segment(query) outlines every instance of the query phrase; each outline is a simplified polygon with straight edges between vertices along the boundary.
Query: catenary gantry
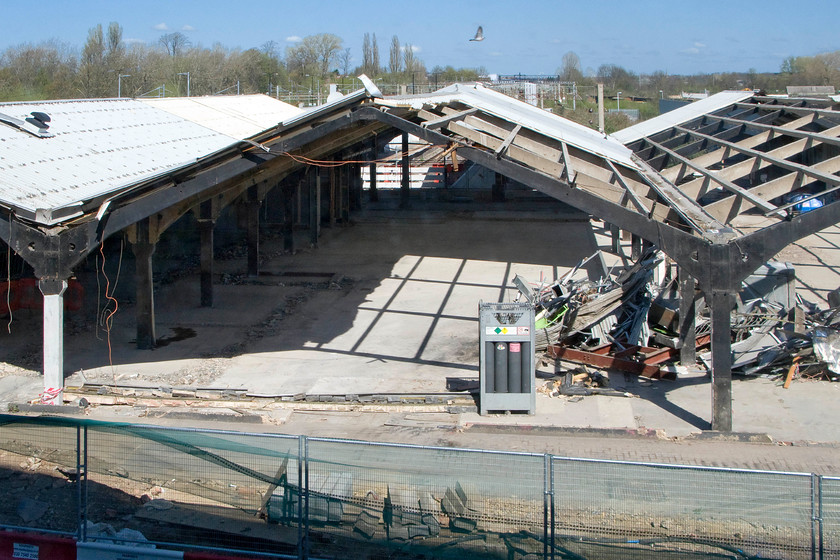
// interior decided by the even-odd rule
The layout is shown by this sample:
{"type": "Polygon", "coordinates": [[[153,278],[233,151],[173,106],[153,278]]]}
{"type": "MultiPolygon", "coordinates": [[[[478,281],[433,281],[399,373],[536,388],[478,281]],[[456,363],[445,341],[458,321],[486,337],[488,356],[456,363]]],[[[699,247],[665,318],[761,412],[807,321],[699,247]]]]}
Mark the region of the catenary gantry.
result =
{"type": "MultiPolygon", "coordinates": [[[[452,86],[429,95],[384,98],[369,81],[367,88],[313,110],[302,111],[263,96],[158,101],[94,100],[0,105],[0,206],[0,238],[33,267],[44,296],[44,389],[60,390],[63,384],[62,292],[75,267],[110,235],[126,230],[137,259],[137,345],[155,346],[151,256],[160,234],[186,212],[195,212],[202,239],[202,305],[212,305],[212,227],[224,206],[243,203],[249,220],[249,271],[257,269],[258,207],[269,191],[279,187],[290,202],[296,189],[307,189],[314,242],[321,219],[320,193],[326,193],[331,220],[344,219],[361,198],[360,165],[374,160],[379,146],[397,135],[417,137],[563,201],[659,247],[679,265],[681,294],[680,339],[693,341],[695,286],[703,293],[712,310],[712,428],[724,432],[732,429],[731,388],[730,312],[742,280],[789,243],[836,223],[840,209],[834,193],[840,183],[840,113],[834,100],[781,99],[749,91],[725,92],[608,136],[472,83],[452,86]],[[330,172],[327,186],[310,161],[353,161],[330,172]],[[51,114],[49,130],[39,120],[25,121],[33,111],[51,114]]],[[[683,344],[683,360],[694,361],[693,343],[683,344]]],[[[406,164],[401,196],[409,196],[406,164]]]]}

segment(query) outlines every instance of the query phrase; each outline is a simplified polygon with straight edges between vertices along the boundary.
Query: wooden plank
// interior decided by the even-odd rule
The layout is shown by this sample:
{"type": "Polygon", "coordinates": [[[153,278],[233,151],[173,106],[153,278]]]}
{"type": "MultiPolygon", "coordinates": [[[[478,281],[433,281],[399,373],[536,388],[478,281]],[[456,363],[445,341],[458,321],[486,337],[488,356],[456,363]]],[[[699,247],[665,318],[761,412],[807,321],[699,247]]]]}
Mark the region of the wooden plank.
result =
{"type": "MultiPolygon", "coordinates": [[[[804,184],[801,173],[791,172],[782,176],[750,189],[755,194],[767,199],[775,198],[799,188],[804,184]]],[[[721,218],[728,216],[733,212],[733,208],[737,201],[734,197],[727,197],[705,206],[708,212],[721,218]]],[[[835,173],[840,172],[840,155],[812,165],[812,168],[825,173],[835,173]]]]}
{"type": "Polygon", "coordinates": [[[621,174],[615,165],[611,161],[607,160],[607,163],[613,172],[616,180],[625,191],[629,199],[631,200],[638,210],[650,216],[650,210],[645,205],[640,196],[633,190],[629,184],[621,174]]]}
{"type": "MultiPolygon", "coordinates": [[[[712,152],[698,156],[692,160],[694,164],[706,167],[720,162],[729,157],[729,150],[717,150],[712,152]]],[[[760,133],[745,139],[740,142],[741,145],[752,148],[768,141],[770,132],[766,132],[760,133]]],[[[785,128],[795,129],[813,122],[813,117],[804,117],[785,124],[785,128]]],[[[673,166],[660,172],[661,174],[672,181],[679,179],[679,166],[673,166]]]]}
{"type": "MultiPolygon", "coordinates": [[[[519,133],[522,128],[518,123],[502,143],[495,151],[497,158],[500,158],[505,152],[519,133]]],[[[568,163],[565,159],[564,162],[567,167],[567,173],[568,171],[568,163]]]]}
{"type": "Polygon", "coordinates": [[[275,475],[275,481],[270,484],[263,495],[260,505],[257,512],[257,515],[262,518],[268,518],[268,503],[283,477],[287,473],[288,457],[284,457],[282,462],[275,475]]]}
{"type": "Polygon", "coordinates": [[[777,207],[757,196],[753,193],[736,185],[730,181],[718,175],[682,156],[662,145],[649,139],[643,140],[674,158],[682,162],[687,166],[702,174],[710,180],[717,183],[727,190],[735,194],[766,213],[772,213],[778,211],[777,207]]]}
{"type": "MultiPolygon", "coordinates": [[[[574,184],[576,177],[576,173],[573,168],[569,154],[568,146],[565,142],[561,142],[562,151],[563,157],[563,162],[566,167],[566,175],[567,179],[570,184],[574,184]]],[[[607,162],[611,164],[608,159],[607,162]]]]}
{"type": "MultiPolygon", "coordinates": [[[[696,137],[708,139],[712,143],[730,147],[734,150],[765,163],[767,165],[772,164],[793,171],[800,171],[807,175],[823,181],[829,184],[836,184],[840,183],[840,177],[833,175],[822,173],[808,166],[792,162],[771,152],[763,152],[744,147],[737,143],[733,143],[717,139],[712,136],[706,135],[677,126],[676,129],[696,137]]],[[[800,149],[795,152],[796,153],[805,149],[810,140],[797,140],[793,144],[801,144],[800,149]]],[[[825,131],[832,133],[840,132],[840,126],[825,131]]]]}
{"type": "MultiPolygon", "coordinates": [[[[432,120],[427,120],[421,124],[421,126],[430,130],[434,130],[442,127],[453,121],[462,120],[468,116],[475,113],[479,110],[475,108],[470,108],[470,109],[439,117],[432,120]]],[[[422,110],[423,115],[417,114],[423,118],[427,115],[432,115],[432,114],[422,110]]]]}

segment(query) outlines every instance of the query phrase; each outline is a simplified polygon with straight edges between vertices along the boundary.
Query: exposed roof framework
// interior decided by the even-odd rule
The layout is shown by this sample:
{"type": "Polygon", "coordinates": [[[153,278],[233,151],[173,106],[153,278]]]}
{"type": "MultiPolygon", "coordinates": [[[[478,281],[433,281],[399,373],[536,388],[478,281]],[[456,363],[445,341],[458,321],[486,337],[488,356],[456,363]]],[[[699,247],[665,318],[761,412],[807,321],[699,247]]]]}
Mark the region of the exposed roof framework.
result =
{"type": "MultiPolygon", "coordinates": [[[[138,240],[138,223],[144,223],[141,242],[153,243],[165,229],[186,212],[201,210],[202,219],[212,221],[225,206],[245,195],[259,201],[284,178],[325,160],[374,159],[377,147],[401,133],[415,135],[446,153],[453,153],[530,186],[656,244],[700,285],[712,307],[713,341],[713,427],[731,430],[729,311],[740,281],[789,243],[839,221],[840,203],[835,196],[840,180],[840,110],[831,100],[785,100],[744,92],[725,92],[608,136],[477,85],[456,85],[431,95],[383,98],[371,87],[306,113],[260,104],[258,113],[245,106],[256,100],[146,104],[112,99],[97,117],[96,135],[84,123],[84,112],[97,102],[68,102],[60,108],[75,126],[62,133],[62,119],[53,119],[54,138],[0,126],[5,160],[0,168],[0,204],[8,210],[0,216],[0,237],[33,266],[45,294],[60,294],[60,284],[104,238],[128,228],[138,240]],[[108,138],[121,141],[123,169],[115,168],[108,138]],[[820,207],[800,214],[798,204],[819,199],[820,207]]],[[[683,295],[693,297],[693,280],[683,295]]],[[[691,340],[688,327],[680,335],[691,340]]]]}

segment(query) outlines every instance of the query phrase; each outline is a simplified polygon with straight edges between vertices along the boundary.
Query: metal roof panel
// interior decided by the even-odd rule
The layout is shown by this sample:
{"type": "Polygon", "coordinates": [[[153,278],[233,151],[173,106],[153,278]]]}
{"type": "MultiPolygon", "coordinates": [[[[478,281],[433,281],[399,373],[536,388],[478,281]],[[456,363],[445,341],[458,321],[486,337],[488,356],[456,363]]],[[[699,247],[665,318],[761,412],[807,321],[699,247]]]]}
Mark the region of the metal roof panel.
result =
{"type": "Polygon", "coordinates": [[[303,114],[304,110],[261,93],[252,95],[192,97],[188,98],[155,98],[138,100],[153,107],[161,109],[225,135],[240,139],[249,138],[298,115],[303,114]]]}
{"type": "Polygon", "coordinates": [[[626,128],[612,134],[613,138],[626,145],[645,137],[647,137],[693,119],[755,96],[755,92],[751,91],[726,91],[715,94],[707,98],[697,101],[626,128]]]}
{"type": "Polygon", "coordinates": [[[32,213],[69,206],[114,192],[192,163],[198,159],[236,143],[238,139],[215,131],[142,102],[129,99],[107,99],[0,104],[0,112],[23,120],[33,111],[40,111],[51,115],[49,131],[56,135],[51,138],[38,138],[10,126],[0,125],[0,202],[24,213],[32,213]]]}
{"type": "Polygon", "coordinates": [[[632,152],[620,142],[597,131],[485,87],[479,84],[455,84],[428,95],[390,97],[376,102],[384,105],[420,108],[425,104],[433,105],[457,101],[515,123],[549,137],[559,140],[583,150],[635,169],[637,165],[631,159],[632,152]]]}

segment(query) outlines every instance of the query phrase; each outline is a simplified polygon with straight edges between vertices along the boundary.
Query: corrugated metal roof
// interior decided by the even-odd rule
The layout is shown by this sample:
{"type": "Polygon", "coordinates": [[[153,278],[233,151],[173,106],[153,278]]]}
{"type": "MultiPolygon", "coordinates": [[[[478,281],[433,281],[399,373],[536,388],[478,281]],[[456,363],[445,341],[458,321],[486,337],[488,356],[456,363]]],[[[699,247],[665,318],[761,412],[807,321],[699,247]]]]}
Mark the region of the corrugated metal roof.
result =
{"type": "Polygon", "coordinates": [[[456,84],[428,95],[390,97],[376,102],[388,106],[408,106],[418,108],[425,104],[432,105],[456,101],[518,124],[551,138],[563,141],[570,145],[632,168],[638,167],[631,159],[632,152],[621,143],[592,129],[487,88],[479,84],[456,84]]]}
{"type": "Polygon", "coordinates": [[[621,130],[611,135],[612,137],[625,145],[640,139],[657,133],[693,119],[726,107],[730,105],[751,98],[756,94],[752,91],[724,91],[645,121],[621,130]]]}
{"type": "Polygon", "coordinates": [[[234,96],[215,96],[180,98],[160,98],[140,99],[139,101],[174,114],[192,122],[198,123],[217,132],[239,139],[249,138],[274,126],[283,121],[304,113],[304,110],[262,94],[234,96]]]}
{"type": "MultiPolygon", "coordinates": [[[[232,96],[227,98],[183,100],[177,99],[154,102],[126,99],[102,99],[0,104],[0,112],[22,120],[35,111],[47,113],[51,118],[49,131],[56,135],[51,138],[39,138],[10,126],[0,124],[0,202],[33,219],[35,215],[51,216],[57,209],[79,206],[81,202],[108,195],[188,165],[266,129],[299,110],[267,96],[232,96]]],[[[49,223],[49,218],[38,220],[49,223]]]]}

